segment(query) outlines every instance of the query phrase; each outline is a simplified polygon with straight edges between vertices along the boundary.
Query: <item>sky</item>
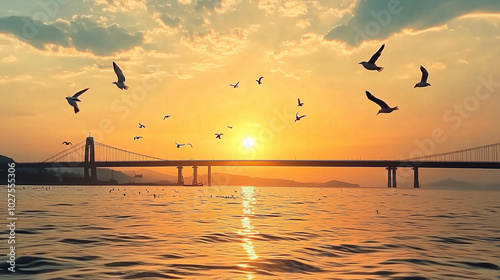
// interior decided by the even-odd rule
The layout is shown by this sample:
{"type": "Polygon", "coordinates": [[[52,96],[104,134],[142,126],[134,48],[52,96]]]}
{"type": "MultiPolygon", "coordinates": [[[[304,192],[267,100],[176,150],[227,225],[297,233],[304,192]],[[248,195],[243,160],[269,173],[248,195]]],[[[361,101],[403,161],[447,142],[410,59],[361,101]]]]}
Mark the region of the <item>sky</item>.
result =
{"type": "MultiPolygon", "coordinates": [[[[0,132],[0,153],[20,161],[41,161],[63,150],[62,141],[81,142],[90,132],[96,141],[122,149],[166,159],[402,159],[457,150],[500,142],[499,122],[500,118],[500,76],[497,59],[500,53],[500,2],[496,0],[417,0],[361,1],[333,0],[181,0],[160,1],[54,0],[28,1],[5,0],[0,2],[0,132]],[[401,109],[390,114],[376,115],[379,107],[365,97],[365,90],[401,109]],[[383,43],[386,47],[377,62],[385,71],[367,71],[358,63],[369,58],[383,43]],[[111,64],[114,60],[125,74],[129,90],[121,90],[111,83],[117,80],[111,64]],[[81,96],[80,112],[75,114],[65,98],[88,86],[88,91],[81,96]],[[428,70],[430,87],[413,89],[421,77],[420,64],[428,70]],[[242,145],[247,137],[254,141],[253,148],[242,145]],[[175,143],[192,143],[193,147],[176,148],[175,143]],[[296,113],[307,116],[294,123],[296,113]],[[223,133],[222,139],[215,139],[214,133],[223,133]],[[228,86],[240,81],[238,89],[228,86]],[[254,81],[262,76],[262,85],[254,81]],[[297,107],[297,98],[305,105],[297,107]],[[139,122],[147,126],[139,130],[139,122]],[[163,121],[165,115],[173,116],[163,121]]],[[[285,177],[302,181],[321,181],[335,179],[370,185],[384,184],[386,170],[331,169],[270,169],[248,168],[238,172],[252,176],[285,177]]],[[[500,178],[496,171],[424,171],[422,181],[454,175],[461,179],[495,182],[500,178]]]]}

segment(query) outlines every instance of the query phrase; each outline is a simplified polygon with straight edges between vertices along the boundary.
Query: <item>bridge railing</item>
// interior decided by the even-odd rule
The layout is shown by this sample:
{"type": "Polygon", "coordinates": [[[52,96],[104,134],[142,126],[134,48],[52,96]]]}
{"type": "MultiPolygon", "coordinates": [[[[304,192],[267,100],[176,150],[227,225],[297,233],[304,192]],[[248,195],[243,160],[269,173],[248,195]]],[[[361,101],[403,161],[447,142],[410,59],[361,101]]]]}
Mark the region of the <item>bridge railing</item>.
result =
{"type": "Polygon", "coordinates": [[[125,150],[113,147],[99,142],[95,142],[95,161],[158,161],[165,160],[160,158],[154,157],[132,152],[125,150]]]}
{"type": "Polygon", "coordinates": [[[451,152],[438,154],[415,158],[411,158],[407,160],[414,161],[432,161],[455,162],[498,162],[500,153],[500,142],[495,144],[488,145],[472,148],[451,152]]]}
{"type": "Polygon", "coordinates": [[[78,143],[67,149],[66,149],[59,153],[55,155],[44,160],[43,162],[73,162],[82,161],[84,160],[85,140],[83,141],[78,143]]]}

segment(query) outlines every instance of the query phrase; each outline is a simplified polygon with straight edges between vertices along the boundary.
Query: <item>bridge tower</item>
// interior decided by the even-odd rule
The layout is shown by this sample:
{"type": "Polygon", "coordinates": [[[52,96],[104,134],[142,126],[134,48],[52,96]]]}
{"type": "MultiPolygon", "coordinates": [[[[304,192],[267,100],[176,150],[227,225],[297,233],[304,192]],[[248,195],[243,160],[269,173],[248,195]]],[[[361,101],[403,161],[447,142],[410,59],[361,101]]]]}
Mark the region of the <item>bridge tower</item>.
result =
{"type": "Polygon", "coordinates": [[[86,140],[85,148],[84,169],[84,178],[88,181],[97,182],[97,169],[95,165],[95,152],[94,141],[93,137],[87,137],[86,140]]]}

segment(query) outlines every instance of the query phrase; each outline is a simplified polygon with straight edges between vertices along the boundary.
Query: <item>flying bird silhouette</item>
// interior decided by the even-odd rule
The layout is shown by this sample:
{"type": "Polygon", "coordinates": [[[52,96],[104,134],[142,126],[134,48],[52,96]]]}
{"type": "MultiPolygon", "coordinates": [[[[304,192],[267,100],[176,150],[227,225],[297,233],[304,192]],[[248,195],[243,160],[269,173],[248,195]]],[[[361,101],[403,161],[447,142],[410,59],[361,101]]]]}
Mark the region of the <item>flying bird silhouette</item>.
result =
{"type": "Polygon", "coordinates": [[[62,144],[67,145],[72,145],[72,143],[67,141],[63,141],[62,144]]]}
{"type": "Polygon", "coordinates": [[[375,70],[379,72],[381,72],[384,68],[385,67],[380,67],[375,64],[377,60],[380,56],[385,46],[385,44],[383,44],[376,53],[372,55],[372,56],[368,62],[364,61],[363,61],[358,64],[361,64],[365,69],[370,70],[375,70]]]}
{"type": "Polygon", "coordinates": [[[139,128],[145,128],[147,127],[139,122],[139,128]]]}
{"type": "Polygon", "coordinates": [[[397,107],[390,107],[387,103],[382,100],[377,98],[370,93],[369,91],[365,91],[367,98],[373,102],[379,105],[382,108],[378,111],[377,115],[381,113],[390,113],[394,111],[394,110],[398,110],[400,109],[396,106],[397,107]]]}
{"type": "Polygon", "coordinates": [[[262,83],[263,76],[262,78],[262,76],[260,77],[256,80],[258,84],[259,85],[263,84],[262,83]]]}
{"type": "Polygon", "coordinates": [[[166,115],[163,117],[163,121],[164,120],[171,117],[171,115],[166,115]]]}
{"type": "Polygon", "coordinates": [[[136,136],[135,135],[134,140],[138,140],[144,137],[140,136],[136,136]]]}
{"type": "Polygon", "coordinates": [[[295,122],[302,120],[300,119],[307,116],[305,115],[298,116],[298,112],[297,111],[296,116],[295,122]]]}
{"type": "Polygon", "coordinates": [[[125,77],[122,71],[114,61],[113,60],[113,65],[114,71],[117,77],[117,81],[112,83],[113,84],[114,84],[119,88],[122,90],[125,89],[126,91],[129,87],[125,85],[125,77]]]}
{"type": "Polygon", "coordinates": [[[239,81],[235,84],[228,84],[234,88],[238,88],[239,82],[239,81]]]}
{"type": "Polygon", "coordinates": [[[230,129],[232,129],[234,127],[232,126],[226,126],[230,129]]]}
{"type": "Polygon", "coordinates": [[[86,88],[76,93],[72,96],[70,97],[66,97],[67,101],[74,109],[75,114],[79,112],[80,111],[76,102],[80,102],[82,101],[77,98],[89,89],[90,88],[86,88]]]}
{"type": "Polygon", "coordinates": [[[216,139],[221,139],[221,136],[224,134],[222,133],[215,133],[216,139]]]}
{"type": "Polygon", "coordinates": [[[177,147],[177,148],[181,148],[179,147],[186,145],[184,144],[178,144],[176,141],[175,143],[177,147]]]}
{"type": "Polygon", "coordinates": [[[419,83],[415,84],[414,88],[419,87],[425,87],[430,86],[432,85],[427,82],[428,76],[429,75],[427,70],[422,66],[420,66],[420,69],[422,73],[421,81],[419,83]]]}
{"type": "Polygon", "coordinates": [[[193,145],[191,143],[187,143],[187,145],[191,146],[192,149],[193,147],[193,145]]]}
{"type": "Polygon", "coordinates": [[[300,107],[304,105],[304,103],[299,100],[301,99],[297,98],[298,102],[298,105],[296,106],[300,107]]]}

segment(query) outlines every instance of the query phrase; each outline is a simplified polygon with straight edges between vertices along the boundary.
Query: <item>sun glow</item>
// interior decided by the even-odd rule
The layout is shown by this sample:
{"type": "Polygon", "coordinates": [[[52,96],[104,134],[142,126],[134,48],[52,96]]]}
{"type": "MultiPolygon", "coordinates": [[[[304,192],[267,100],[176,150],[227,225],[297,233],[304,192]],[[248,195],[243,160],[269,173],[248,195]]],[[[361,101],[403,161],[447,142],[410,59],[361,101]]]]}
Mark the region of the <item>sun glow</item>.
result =
{"type": "Polygon", "coordinates": [[[254,140],[252,138],[248,137],[249,138],[245,138],[243,141],[243,146],[247,148],[250,148],[254,146],[254,140]]]}

